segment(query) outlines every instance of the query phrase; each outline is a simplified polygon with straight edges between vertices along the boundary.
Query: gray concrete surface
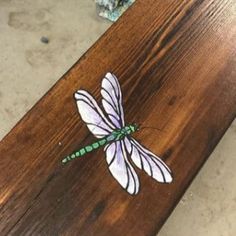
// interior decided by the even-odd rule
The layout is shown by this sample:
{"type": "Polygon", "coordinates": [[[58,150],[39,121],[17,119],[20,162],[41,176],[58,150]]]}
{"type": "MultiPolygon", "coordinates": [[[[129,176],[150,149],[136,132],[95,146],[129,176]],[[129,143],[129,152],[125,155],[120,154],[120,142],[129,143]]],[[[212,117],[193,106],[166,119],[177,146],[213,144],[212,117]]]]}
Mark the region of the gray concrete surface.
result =
{"type": "MultiPolygon", "coordinates": [[[[0,0],[0,140],[35,103],[60,77],[105,31],[112,24],[96,16],[95,7],[93,0],[57,0],[0,0]],[[40,41],[42,36],[48,37],[50,43],[46,44],[40,41]]],[[[221,141],[182,199],[158,235],[163,236],[199,236],[236,236],[236,176],[235,172],[236,166],[236,122],[234,122],[221,141]]]]}
{"type": "Polygon", "coordinates": [[[0,102],[0,119],[1,123],[0,130],[0,138],[4,136],[12,127],[32,106],[77,60],[105,31],[111,24],[96,15],[95,6],[93,0],[62,0],[58,1],[54,0],[19,0],[0,0],[0,102]],[[40,40],[43,35],[49,38],[49,44],[43,44],[40,40]]]}

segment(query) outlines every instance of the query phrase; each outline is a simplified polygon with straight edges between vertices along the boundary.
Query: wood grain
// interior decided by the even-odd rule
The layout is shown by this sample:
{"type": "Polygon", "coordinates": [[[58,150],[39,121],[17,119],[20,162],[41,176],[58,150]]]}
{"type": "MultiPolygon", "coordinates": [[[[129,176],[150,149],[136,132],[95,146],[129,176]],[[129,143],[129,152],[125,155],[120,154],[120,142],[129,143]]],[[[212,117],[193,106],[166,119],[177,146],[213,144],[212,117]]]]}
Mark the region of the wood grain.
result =
{"type": "Polygon", "coordinates": [[[166,1],[156,0],[146,0],[145,4],[138,0],[97,42],[56,84],[25,116],[0,143],[0,235],[132,235],[155,235],[167,218],[236,115],[236,81],[235,77],[236,59],[236,14],[236,2],[232,0],[170,0],[166,1]],[[174,172],[174,182],[169,185],[160,185],[140,171],[138,171],[141,181],[141,192],[135,197],[129,196],[110,175],[104,157],[103,150],[96,151],[65,167],[61,166],[61,159],[67,154],[95,140],[79,117],[72,95],[78,89],[87,89],[100,101],[100,81],[107,71],[111,71],[118,76],[123,92],[126,123],[136,122],[144,126],[151,126],[159,129],[142,129],[134,135],[141,143],[163,158],[174,172]]]}

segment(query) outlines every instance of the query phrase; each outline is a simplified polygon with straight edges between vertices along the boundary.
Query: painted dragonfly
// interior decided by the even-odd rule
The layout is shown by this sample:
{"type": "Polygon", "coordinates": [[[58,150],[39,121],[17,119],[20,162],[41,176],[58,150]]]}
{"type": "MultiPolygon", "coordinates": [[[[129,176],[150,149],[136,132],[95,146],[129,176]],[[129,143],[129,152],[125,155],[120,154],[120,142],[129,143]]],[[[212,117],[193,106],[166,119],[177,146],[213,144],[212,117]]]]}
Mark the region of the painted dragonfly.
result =
{"type": "Polygon", "coordinates": [[[88,128],[91,132],[98,140],[90,145],[84,147],[63,159],[61,163],[65,164],[74,159],[82,156],[102,146],[105,146],[104,150],[106,154],[106,160],[112,175],[127,192],[133,195],[139,192],[140,185],[138,177],[128,158],[130,155],[131,160],[139,169],[143,170],[154,179],[162,183],[168,183],[172,182],[172,178],[171,171],[167,165],[158,157],[140,144],[130,135],[139,129],[138,128],[137,124],[125,125],[124,118],[124,114],[122,104],[122,97],[120,85],[115,75],[108,72],[102,82],[101,91],[102,99],[102,103],[105,113],[100,108],[94,98],[85,90],[78,90],[74,95],[81,118],[86,123],[88,128]]]}

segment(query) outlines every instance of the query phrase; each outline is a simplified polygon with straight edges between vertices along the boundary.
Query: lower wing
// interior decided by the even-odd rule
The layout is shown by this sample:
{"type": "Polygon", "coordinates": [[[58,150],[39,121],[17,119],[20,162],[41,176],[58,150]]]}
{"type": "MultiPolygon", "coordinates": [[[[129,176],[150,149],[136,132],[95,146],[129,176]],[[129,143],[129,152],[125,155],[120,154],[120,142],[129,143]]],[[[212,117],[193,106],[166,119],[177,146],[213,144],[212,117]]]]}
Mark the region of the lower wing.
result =
{"type": "Polygon", "coordinates": [[[121,141],[117,141],[107,145],[105,148],[106,156],[106,160],[109,166],[110,171],[113,176],[127,192],[133,195],[137,194],[139,191],[139,186],[140,186],[138,177],[135,171],[128,160],[124,142],[122,139],[121,141]]]}
{"type": "Polygon", "coordinates": [[[136,166],[142,170],[143,170],[150,176],[159,182],[164,183],[168,183],[172,182],[172,178],[171,171],[167,165],[158,157],[154,154],[145,148],[141,145],[133,138],[127,139],[129,138],[125,138],[124,140],[126,148],[131,156],[132,161],[134,162],[136,166]]]}

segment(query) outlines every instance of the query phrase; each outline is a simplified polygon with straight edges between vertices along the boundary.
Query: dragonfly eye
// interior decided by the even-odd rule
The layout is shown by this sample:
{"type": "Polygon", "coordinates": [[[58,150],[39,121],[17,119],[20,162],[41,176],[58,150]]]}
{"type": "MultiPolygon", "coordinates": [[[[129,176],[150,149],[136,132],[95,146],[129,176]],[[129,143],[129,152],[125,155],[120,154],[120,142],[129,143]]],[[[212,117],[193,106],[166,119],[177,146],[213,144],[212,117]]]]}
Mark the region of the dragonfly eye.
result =
{"type": "Polygon", "coordinates": [[[138,130],[139,130],[139,125],[135,123],[134,126],[135,131],[138,130]]]}

